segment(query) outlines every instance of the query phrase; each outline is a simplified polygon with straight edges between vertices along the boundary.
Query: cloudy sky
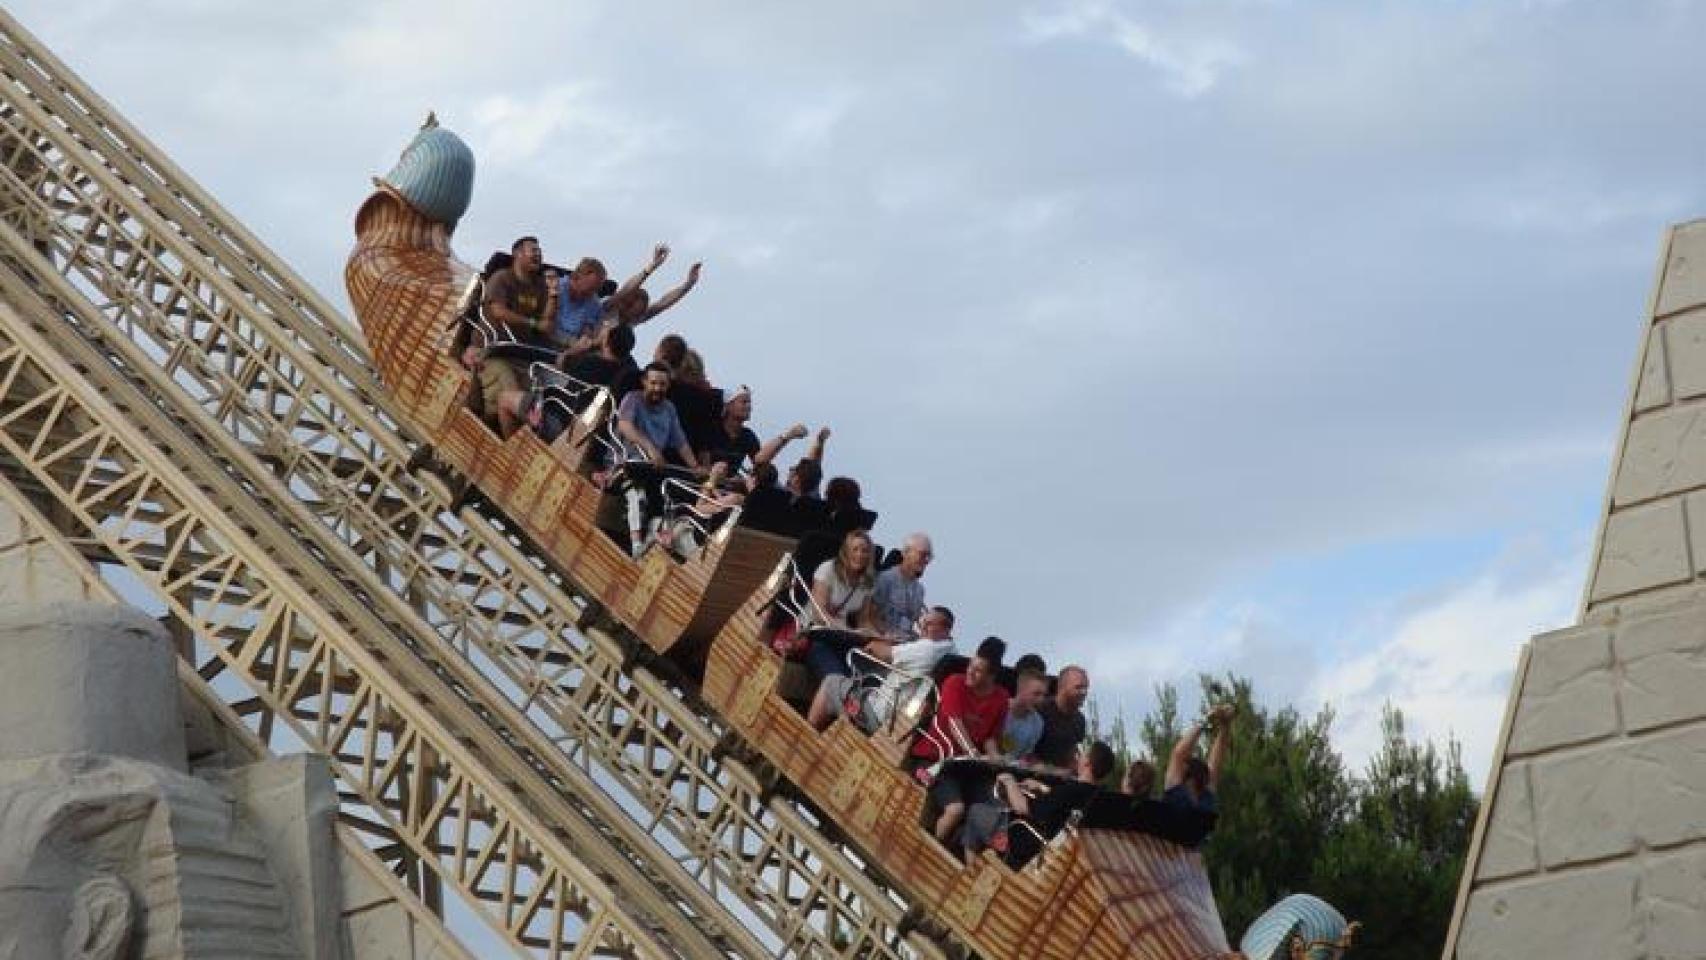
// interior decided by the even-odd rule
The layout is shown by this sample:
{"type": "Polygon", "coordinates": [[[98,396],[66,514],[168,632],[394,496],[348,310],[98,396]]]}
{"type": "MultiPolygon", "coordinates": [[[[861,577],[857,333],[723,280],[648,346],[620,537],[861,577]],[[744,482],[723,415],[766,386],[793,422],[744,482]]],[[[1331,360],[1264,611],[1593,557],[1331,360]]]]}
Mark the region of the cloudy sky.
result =
{"type": "Polygon", "coordinates": [[[456,239],[465,260],[534,232],[557,263],[596,253],[625,275],[659,239],[675,244],[664,286],[694,259],[707,263],[701,288],[641,340],[676,329],[702,350],[716,382],[755,386],[761,433],[798,421],[834,425],[829,470],[859,477],[888,542],[917,527],[936,535],[930,595],[960,612],[965,637],[1000,632],[1015,648],[1088,663],[1102,708],[1142,711],[1155,684],[1224,669],[1252,675],[1265,702],[1336,707],[1338,740],[1354,760],[1367,754],[1383,701],[1401,706],[1423,734],[1461,738],[1476,782],[1482,780],[1518,647],[1532,633],[1572,622],[1663,227],[1706,212],[1706,101],[1697,95],[1706,6],[1685,2],[1170,2],[747,4],[518,3],[497,15],[468,2],[13,1],[10,10],[335,303],[354,209],[430,108],[472,144],[480,163],[473,207],[456,239]]]}

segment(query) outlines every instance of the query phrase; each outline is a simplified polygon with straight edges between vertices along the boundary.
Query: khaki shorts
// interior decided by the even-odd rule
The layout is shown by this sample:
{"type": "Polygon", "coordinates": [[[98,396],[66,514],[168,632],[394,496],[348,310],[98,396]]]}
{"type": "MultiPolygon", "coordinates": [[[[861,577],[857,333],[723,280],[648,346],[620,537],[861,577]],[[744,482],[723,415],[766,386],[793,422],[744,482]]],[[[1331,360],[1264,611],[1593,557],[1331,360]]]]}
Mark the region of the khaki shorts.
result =
{"type": "Polygon", "coordinates": [[[488,417],[496,418],[498,408],[498,399],[503,392],[521,390],[521,384],[518,372],[512,364],[504,360],[488,359],[479,366],[478,377],[484,409],[488,417]]]}

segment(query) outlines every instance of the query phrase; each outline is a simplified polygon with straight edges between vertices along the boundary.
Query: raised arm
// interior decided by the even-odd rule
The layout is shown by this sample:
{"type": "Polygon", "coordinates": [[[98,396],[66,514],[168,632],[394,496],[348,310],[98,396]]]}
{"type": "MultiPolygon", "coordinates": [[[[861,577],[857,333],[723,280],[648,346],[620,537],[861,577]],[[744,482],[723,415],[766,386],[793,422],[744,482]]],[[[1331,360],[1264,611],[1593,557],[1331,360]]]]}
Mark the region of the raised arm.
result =
{"type": "Polygon", "coordinates": [[[1214,719],[1214,731],[1208,757],[1208,784],[1210,790],[1218,791],[1218,780],[1232,737],[1232,724],[1235,708],[1229,704],[1224,704],[1212,710],[1211,715],[1214,719]]]}
{"type": "Polygon", "coordinates": [[[808,433],[807,428],[802,424],[795,424],[787,430],[763,444],[752,459],[755,465],[771,462],[789,442],[806,437],[808,433]]]}
{"type": "Polygon", "coordinates": [[[669,255],[670,249],[666,243],[659,243],[654,246],[652,258],[650,262],[638,272],[623,283],[613,295],[612,299],[620,298],[641,287],[650,276],[663,265],[669,255]]]}
{"type": "Polygon", "coordinates": [[[1175,745],[1170,755],[1164,783],[1164,789],[1169,789],[1184,782],[1187,763],[1195,751],[1202,731],[1202,724],[1198,723],[1193,725],[1175,745]]]}
{"type": "Polygon", "coordinates": [[[823,462],[826,444],[832,434],[829,426],[823,426],[817,433],[805,457],[814,460],[821,466],[823,462]]]}
{"type": "Polygon", "coordinates": [[[689,293],[698,283],[702,264],[697,262],[690,266],[685,281],[666,292],[656,301],[649,306],[640,322],[652,319],[675,305],[689,293]]]}

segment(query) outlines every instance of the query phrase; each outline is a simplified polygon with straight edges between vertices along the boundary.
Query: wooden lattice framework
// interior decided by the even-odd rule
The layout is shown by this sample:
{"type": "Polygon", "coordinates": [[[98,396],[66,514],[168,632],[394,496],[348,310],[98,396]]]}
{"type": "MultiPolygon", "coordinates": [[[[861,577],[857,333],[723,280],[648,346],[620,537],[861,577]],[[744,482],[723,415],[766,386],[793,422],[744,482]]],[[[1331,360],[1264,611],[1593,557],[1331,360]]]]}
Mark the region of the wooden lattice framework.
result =
{"type": "MultiPolygon", "coordinates": [[[[899,931],[906,904],[868,878],[863,865],[822,836],[806,812],[768,796],[768,781],[718,752],[723,731],[608,637],[574,629],[581,608],[522,540],[472,514],[451,512],[444,491],[405,472],[410,441],[386,412],[361,349],[331,311],[8,19],[0,42],[0,161],[0,256],[12,269],[2,278],[8,301],[36,303],[34,329],[19,311],[7,323],[21,371],[38,374],[56,362],[89,378],[95,407],[64,401],[110,444],[145,434],[164,447],[197,451],[198,470],[175,474],[177,486],[145,485],[149,497],[180,488],[199,505],[170,515],[155,507],[103,516],[100,507],[136,505],[55,479],[83,455],[37,436],[5,446],[9,470],[63,507],[74,536],[89,542],[103,526],[153,517],[174,528],[101,546],[173,605],[188,594],[248,595],[219,565],[279,559],[278,576],[330,607],[269,624],[273,656],[310,658],[299,670],[262,661],[297,684],[242,674],[260,687],[240,704],[263,737],[275,735],[295,708],[266,698],[309,692],[316,658],[343,663],[366,646],[380,650],[371,685],[400,672],[399,688],[365,687],[358,705],[392,724],[424,699],[424,717],[447,725],[438,741],[418,732],[368,739],[373,755],[357,769],[395,776],[411,766],[406,750],[427,749],[423,790],[447,812],[478,786],[522,799],[516,812],[551,811],[538,840],[513,816],[489,831],[562,853],[561,878],[584,860],[618,895],[603,900],[575,886],[554,897],[538,880],[538,856],[472,857],[479,868],[509,871],[498,882],[434,860],[431,849],[463,850],[427,826],[418,850],[380,830],[399,870],[432,901],[441,882],[461,890],[521,947],[554,956],[615,937],[619,952],[651,939],[689,955],[935,956],[935,946],[899,931]],[[200,509],[235,520],[243,536],[206,555],[166,546],[185,524],[204,524],[200,509]],[[586,903],[578,935],[539,929],[536,916],[586,903]],[[160,566],[151,582],[136,565],[182,563],[190,555],[220,579],[160,566]],[[432,775],[458,758],[473,772],[439,783],[432,775]],[[129,396],[129,406],[100,406],[101,397],[129,396]],[[423,696],[430,677],[444,708],[423,696]]],[[[38,376],[19,376],[1,407],[10,426],[30,427],[38,376]]],[[[212,642],[204,671],[244,673],[217,656],[212,642]]],[[[364,727],[328,720],[324,732],[351,735],[364,727]]],[[[252,609],[222,630],[251,629],[252,609]]],[[[104,483],[106,468],[89,470],[88,483],[104,483]]]]}
{"type": "MultiPolygon", "coordinates": [[[[378,895],[367,891],[352,901],[346,894],[345,907],[360,915],[393,904],[408,914],[416,940],[416,955],[429,955],[447,960],[474,960],[426,903],[401,884],[397,869],[379,856],[348,823],[337,824],[336,839],[340,855],[378,895]]],[[[75,577],[79,593],[96,602],[117,604],[129,602],[89,561],[91,556],[107,556],[93,543],[74,544],[63,535],[12,482],[0,476],[0,512],[16,524],[12,531],[19,544],[33,551],[47,550],[53,557],[50,567],[56,575],[75,577]]],[[[193,657],[179,660],[177,673],[183,702],[212,724],[217,733],[216,748],[224,755],[223,766],[242,766],[268,757],[268,748],[193,665],[193,657]]],[[[183,634],[181,622],[167,619],[174,633],[183,634]]],[[[54,585],[59,595],[70,592],[63,583],[54,585]]]]}

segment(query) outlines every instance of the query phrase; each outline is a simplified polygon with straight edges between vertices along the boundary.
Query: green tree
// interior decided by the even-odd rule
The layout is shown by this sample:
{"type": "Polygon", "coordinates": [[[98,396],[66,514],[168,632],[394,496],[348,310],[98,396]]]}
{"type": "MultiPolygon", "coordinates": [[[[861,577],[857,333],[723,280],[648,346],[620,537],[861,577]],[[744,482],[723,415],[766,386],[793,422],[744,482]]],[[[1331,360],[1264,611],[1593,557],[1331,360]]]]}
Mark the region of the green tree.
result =
{"type": "MultiPolygon", "coordinates": [[[[1365,925],[1354,956],[1371,960],[1404,960],[1439,956],[1477,807],[1455,741],[1443,749],[1407,740],[1401,713],[1389,707],[1383,717],[1381,747],[1360,777],[1348,770],[1329,740],[1333,714],[1327,707],[1307,718],[1290,706],[1273,711],[1256,705],[1247,679],[1201,677],[1204,703],[1228,699],[1239,707],[1231,726],[1232,743],[1220,781],[1220,820],[1203,853],[1225,929],[1234,941],[1258,914],[1287,894],[1309,891],[1365,925]]],[[[1162,768],[1185,729],[1176,688],[1158,687],[1155,707],[1138,723],[1136,742],[1119,751],[1122,768],[1138,746],[1162,768]]],[[[1125,737],[1123,717],[1109,728],[1125,737]]]]}
{"type": "Polygon", "coordinates": [[[1356,803],[1351,818],[1330,839],[1314,872],[1314,892],[1365,924],[1359,953],[1395,960],[1419,960],[1440,955],[1478,805],[1461,762],[1460,745],[1450,740],[1443,755],[1431,744],[1411,743],[1406,737],[1402,713],[1388,705],[1382,719],[1382,744],[1356,786],[1356,803]]]}
{"type": "MultiPolygon", "coordinates": [[[[1259,914],[1287,892],[1310,890],[1311,876],[1328,840],[1349,815],[1353,796],[1341,760],[1328,739],[1333,713],[1326,707],[1310,719],[1289,706],[1272,712],[1254,703],[1249,681],[1229,676],[1224,686],[1238,711],[1230,726],[1231,746],[1220,780],[1220,821],[1203,851],[1222,917],[1229,932],[1240,932],[1259,914]]],[[[1209,700],[1212,677],[1201,678],[1205,702],[1209,700]]]]}

